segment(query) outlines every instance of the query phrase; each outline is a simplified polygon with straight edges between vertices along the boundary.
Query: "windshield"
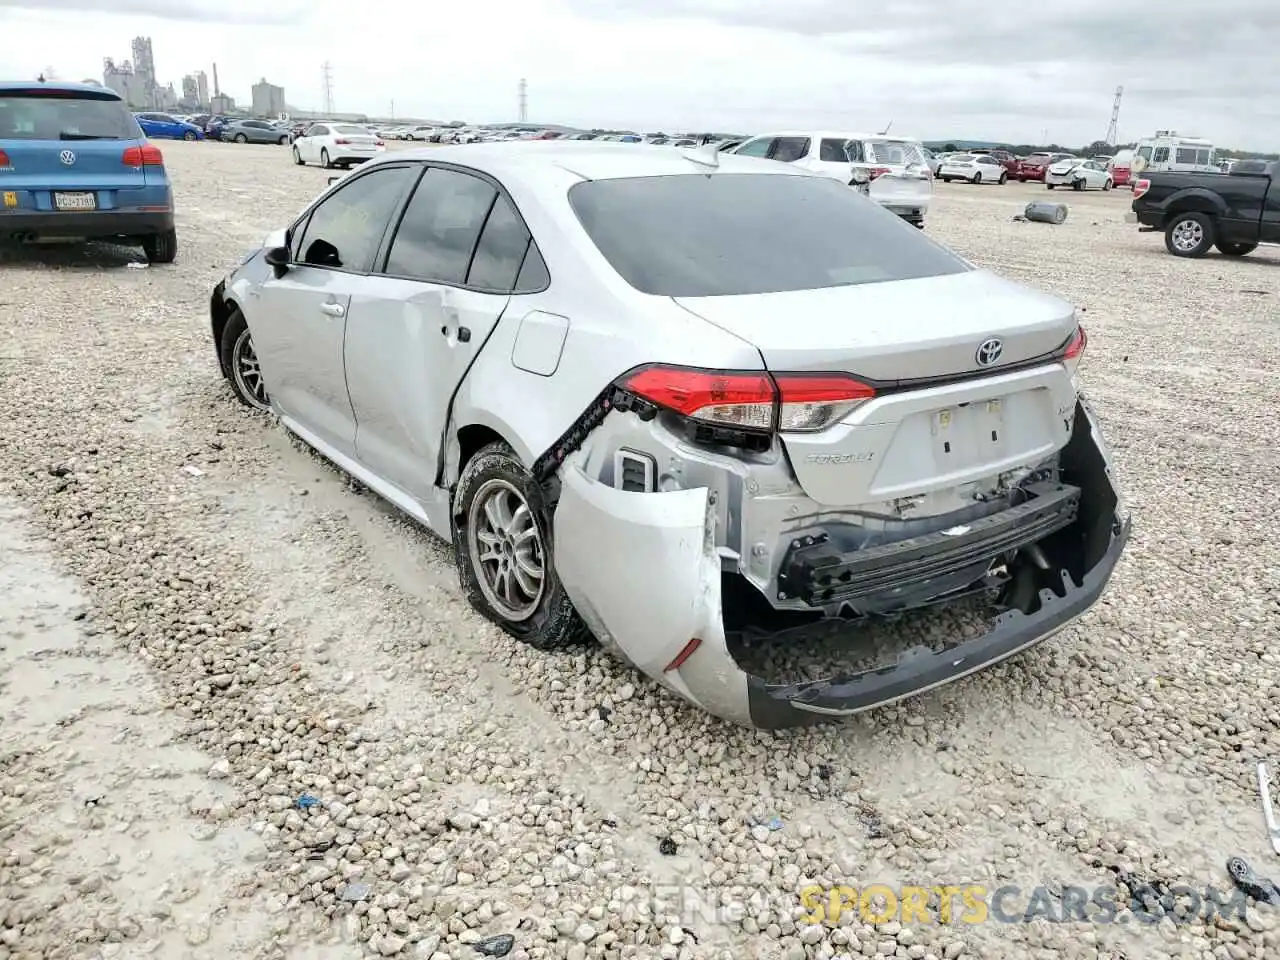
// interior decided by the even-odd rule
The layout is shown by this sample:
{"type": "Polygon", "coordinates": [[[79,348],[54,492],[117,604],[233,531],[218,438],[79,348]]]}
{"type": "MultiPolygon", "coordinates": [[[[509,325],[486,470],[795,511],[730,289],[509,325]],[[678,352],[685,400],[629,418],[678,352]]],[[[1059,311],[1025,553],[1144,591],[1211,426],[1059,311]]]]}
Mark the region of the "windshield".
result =
{"type": "Polygon", "coordinates": [[[656,296],[685,297],[758,294],[930,277],[965,272],[970,268],[961,260],[888,211],[832,178],[822,177],[723,173],[710,176],[682,175],[588,181],[570,188],[569,202],[591,240],[618,273],[636,290],[656,296]]]}
{"type": "Polygon", "coordinates": [[[864,142],[868,155],[868,160],[872,162],[896,165],[924,164],[924,159],[916,145],[909,142],[871,139],[864,142]]]}
{"type": "Polygon", "coordinates": [[[1138,149],[1137,154],[1140,157],[1144,160],[1150,161],[1152,154],[1152,147],[1148,146],[1143,146],[1138,149]]]}
{"type": "Polygon", "coordinates": [[[134,117],[120,100],[89,96],[52,89],[27,91],[5,91],[0,94],[0,139],[35,140],[119,139],[141,139],[143,135],[134,117]]]}

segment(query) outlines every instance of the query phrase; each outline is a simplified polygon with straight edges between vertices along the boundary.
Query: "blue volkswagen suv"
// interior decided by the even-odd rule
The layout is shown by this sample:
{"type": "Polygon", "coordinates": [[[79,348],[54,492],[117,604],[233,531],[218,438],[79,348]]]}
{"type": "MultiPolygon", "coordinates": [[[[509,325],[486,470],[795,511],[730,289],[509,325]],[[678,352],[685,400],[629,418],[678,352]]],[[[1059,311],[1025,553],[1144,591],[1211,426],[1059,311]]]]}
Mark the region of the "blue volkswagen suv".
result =
{"type": "Polygon", "coordinates": [[[173,263],[177,247],[171,186],[160,150],[148,141],[123,100],[111,90],[96,85],[41,81],[0,83],[0,241],[28,241],[46,239],[106,240],[141,245],[150,263],[173,263]]]}

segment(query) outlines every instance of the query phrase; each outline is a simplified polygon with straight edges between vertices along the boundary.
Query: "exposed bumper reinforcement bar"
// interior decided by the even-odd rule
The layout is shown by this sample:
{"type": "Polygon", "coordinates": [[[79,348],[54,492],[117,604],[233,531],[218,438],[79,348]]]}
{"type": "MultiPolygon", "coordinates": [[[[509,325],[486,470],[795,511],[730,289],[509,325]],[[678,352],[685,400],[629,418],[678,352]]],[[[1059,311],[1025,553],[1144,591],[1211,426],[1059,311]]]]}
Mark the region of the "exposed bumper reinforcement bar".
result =
{"type": "Polygon", "coordinates": [[[1076,521],[1081,490],[1065,484],[1043,483],[1032,486],[1033,500],[967,523],[961,528],[927,534],[878,546],[841,553],[825,535],[793,541],[782,561],[778,585],[785,598],[797,598],[812,606],[856,600],[898,589],[908,588],[1041,540],[1076,521]]]}

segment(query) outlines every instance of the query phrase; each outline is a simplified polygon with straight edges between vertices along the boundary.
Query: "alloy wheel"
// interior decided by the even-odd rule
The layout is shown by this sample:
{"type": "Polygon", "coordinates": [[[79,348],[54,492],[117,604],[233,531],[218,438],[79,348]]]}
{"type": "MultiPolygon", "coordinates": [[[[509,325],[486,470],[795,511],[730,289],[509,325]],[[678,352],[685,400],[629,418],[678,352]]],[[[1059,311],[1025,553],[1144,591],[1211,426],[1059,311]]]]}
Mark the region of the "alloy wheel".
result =
{"type": "Polygon", "coordinates": [[[1172,243],[1179,251],[1188,252],[1194,250],[1203,243],[1204,233],[1201,224],[1193,220],[1183,220],[1175,225],[1172,232],[1172,243]]]}
{"type": "Polygon", "coordinates": [[[258,360],[252,341],[250,331],[246,328],[241,332],[234,345],[231,360],[232,374],[241,395],[249,400],[253,406],[265,411],[270,410],[268,396],[258,360]]]}
{"type": "Polygon", "coordinates": [[[496,478],[485,481],[472,499],[467,524],[468,550],[475,575],[484,598],[494,611],[511,622],[522,622],[532,617],[538,608],[545,590],[546,556],[536,518],[521,492],[507,480],[496,478]]]}

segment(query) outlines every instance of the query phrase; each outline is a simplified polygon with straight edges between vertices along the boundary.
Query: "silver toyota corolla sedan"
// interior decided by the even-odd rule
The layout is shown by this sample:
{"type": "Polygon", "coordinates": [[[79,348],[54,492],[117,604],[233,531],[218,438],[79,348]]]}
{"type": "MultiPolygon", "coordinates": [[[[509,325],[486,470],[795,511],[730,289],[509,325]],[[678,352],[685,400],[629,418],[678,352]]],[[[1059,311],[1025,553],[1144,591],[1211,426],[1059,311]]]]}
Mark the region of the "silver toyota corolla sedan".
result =
{"type": "Polygon", "coordinates": [[[1070,304],[976,268],[843,183],[782,164],[719,153],[577,140],[460,146],[389,154],[338,180],[217,285],[209,307],[220,369],[244,403],[277,414],[284,427],[454,546],[460,579],[474,606],[514,637],[546,649],[590,634],[669,688],[720,717],[769,729],[855,713],[968,675],[1045,639],[1085,612],[1100,597],[1129,536],[1130,519],[1111,477],[1112,463],[1075,373],[1087,340],[1070,304]],[[878,669],[782,683],[749,672],[723,616],[731,598],[745,596],[770,616],[864,621],[977,595],[996,606],[986,633],[939,644],[931,636],[878,669]]]}

